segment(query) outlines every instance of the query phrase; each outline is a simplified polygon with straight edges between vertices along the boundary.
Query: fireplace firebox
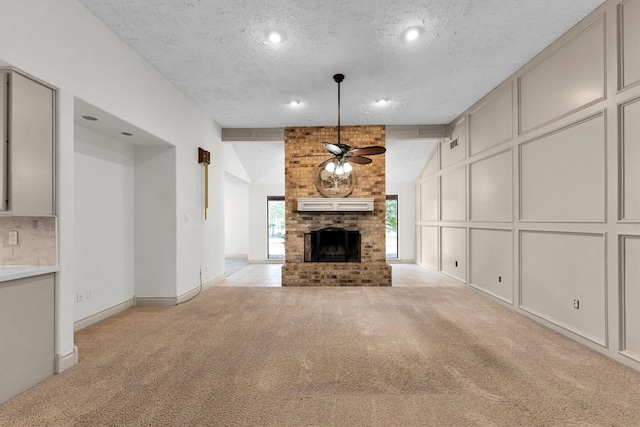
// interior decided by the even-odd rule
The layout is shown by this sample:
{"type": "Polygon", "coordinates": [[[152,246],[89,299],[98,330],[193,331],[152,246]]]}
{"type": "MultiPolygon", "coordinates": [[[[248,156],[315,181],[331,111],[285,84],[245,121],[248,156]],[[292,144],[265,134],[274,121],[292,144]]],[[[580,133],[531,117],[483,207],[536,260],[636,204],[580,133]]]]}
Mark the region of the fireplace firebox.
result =
{"type": "Polygon", "coordinates": [[[310,232],[304,234],[304,262],[361,262],[361,236],[359,231],[351,231],[341,228],[330,227],[310,232]]]}

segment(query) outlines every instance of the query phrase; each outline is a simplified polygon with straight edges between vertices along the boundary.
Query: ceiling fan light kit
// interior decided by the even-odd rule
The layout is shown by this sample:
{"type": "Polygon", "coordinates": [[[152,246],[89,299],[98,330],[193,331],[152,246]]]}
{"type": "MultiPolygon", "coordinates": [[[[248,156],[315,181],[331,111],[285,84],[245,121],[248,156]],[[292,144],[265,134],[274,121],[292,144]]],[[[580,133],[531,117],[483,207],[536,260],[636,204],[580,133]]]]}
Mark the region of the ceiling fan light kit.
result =
{"type": "Polygon", "coordinates": [[[355,174],[352,164],[366,165],[373,161],[366,156],[381,154],[386,153],[386,148],[379,146],[373,146],[358,148],[353,148],[348,145],[341,143],[341,119],[340,110],[341,102],[340,85],[345,77],[343,74],[336,74],[332,77],[338,85],[338,110],[337,143],[323,142],[323,146],[333,155],[333,157],[319,164],[316,185],[321,194],[327,197],[346,197],[351,193],[355,185],[355,174]]]}

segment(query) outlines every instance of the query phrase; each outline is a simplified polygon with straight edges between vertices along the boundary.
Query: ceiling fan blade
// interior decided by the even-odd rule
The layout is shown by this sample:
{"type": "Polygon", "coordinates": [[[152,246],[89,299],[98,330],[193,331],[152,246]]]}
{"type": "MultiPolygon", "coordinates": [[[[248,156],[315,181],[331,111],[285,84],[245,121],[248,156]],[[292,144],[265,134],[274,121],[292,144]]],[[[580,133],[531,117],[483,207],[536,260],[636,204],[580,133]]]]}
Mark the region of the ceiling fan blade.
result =
{"type": "Polygon", "coordinates": [[[329,155],[328,153],[319,153],[317,154],[296,155],[293,155],[292,158],[298,158],[315,157],[321,157],[319,156],[325,157],[329,155]]]}
{"type": "Polygon", "coordinates": [[[329,158],[331,159],[328,159],[324,161],[317,166],[320,168],[324,168],[326,165],[334,160],[334,158],[329,158]]]}
{"type": "Polygon", "coordinates": [[[386,148],[385,147],[377,146],[368,146],[370,147],[355,148],[350,152],[354,155],[371,155],[382,154],[386,152],[386,148]]]}
{"type": "Polygon", "coordinates": [[[372,160],[366,157],[358,156],[351,156],[346,160],[349,162],[357,164],[361,164],[363,165],[368,164],[372,162],[372,160]]]}
{"type": "Polygon", "coordinates": [[[343,153],[343,150],[338,145],[326,142],[322,142],[323,146],[334,155],[339,155],[343,153]]]}

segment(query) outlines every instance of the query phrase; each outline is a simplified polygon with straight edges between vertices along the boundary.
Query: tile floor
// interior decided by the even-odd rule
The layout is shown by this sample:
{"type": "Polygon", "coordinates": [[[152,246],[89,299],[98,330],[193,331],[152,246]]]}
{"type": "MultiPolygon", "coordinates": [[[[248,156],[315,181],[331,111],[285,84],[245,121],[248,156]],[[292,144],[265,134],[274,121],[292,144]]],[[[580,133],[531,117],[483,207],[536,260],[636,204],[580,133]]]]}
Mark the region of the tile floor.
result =
{"type": "MultiPolygon", "coordinates": [[[[242,266],[231,258],[227,258],[227,270],[228,274],[225,280],[215,285],[218,286],[239,286],[278,287],[282,285],[281,276],[281,272],[282,264],[278,263],[264,264],[257,264],[249,263],[242,266]],[[232,267],[230,263],[234,263],[232,267]]],[[[392,286],[405,287],[448,286],[454,286],[463,284],[456,280],[439,272],[424,268],[414,264],[392,263],[392,286]]]]}

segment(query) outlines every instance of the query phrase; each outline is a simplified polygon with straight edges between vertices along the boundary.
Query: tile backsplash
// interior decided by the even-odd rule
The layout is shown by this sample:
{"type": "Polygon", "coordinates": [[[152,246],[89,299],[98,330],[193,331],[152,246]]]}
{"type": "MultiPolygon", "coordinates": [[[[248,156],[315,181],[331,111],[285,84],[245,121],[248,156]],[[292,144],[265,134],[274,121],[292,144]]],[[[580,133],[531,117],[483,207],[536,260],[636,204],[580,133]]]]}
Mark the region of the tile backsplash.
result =
{"type": "Polygon", "coordinates": [[[0,266],[57,265],[56,218],[44,217],[0,217],[0,266]],[[11,245],[11,233],[17,232],[17,245],[11,245]]]}

